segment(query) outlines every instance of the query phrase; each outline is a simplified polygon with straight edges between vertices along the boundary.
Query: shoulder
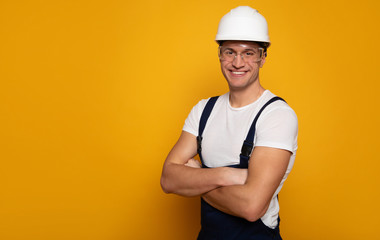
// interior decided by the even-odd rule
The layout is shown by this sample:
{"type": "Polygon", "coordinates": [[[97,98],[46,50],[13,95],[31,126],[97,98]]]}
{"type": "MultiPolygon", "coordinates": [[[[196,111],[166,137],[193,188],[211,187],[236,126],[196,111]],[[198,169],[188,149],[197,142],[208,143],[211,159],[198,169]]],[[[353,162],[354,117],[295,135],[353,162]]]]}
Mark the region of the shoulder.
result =
{"type": "Polygon", "coordinates": [[[259,118],[256,126],[257,132],[257,139],[256,146],[264,146],[283,149],[288,150],[294,154],[297,148],[298,124],[298,120],[295,111],[285,102],[280,100],[274,102],[267,106],[259,118]]]}
{"type": "MultiPolygon", "coordinates": [[[[210,98],[202,99],[194,106],[192,111],[197,113],[197,115],[201,115],[205,107],[212,97],[208,97],[210,98]]],[[[227,93],[224,94],[219,96],[215,96],[217,97],[217,101],[216,101],[215,105],[219,105],[225,103],[227,98],[228,101],[228,98],[229,94],[227,93]]]]}
{"type": "MultiPolygon", "coordinates": [[[[206,98],[208,99],[203,99],[201,100],[194,106],[193,107],[185,121],[184,125],[183,130],[188,132],[196,136],[197,136],[198,132],[199,123],[204,109],[207,103],[210,99],[211,98],[206,98]]],[[[216,102],[216,106],[220,106],[222,102],[224,102],[226,97],[225,94],[221,96],[220,96],[216,102]]],[[[227,98],[228,100],[228,95],[227,98]]]]}
{"type": "MultiPolygon", "coordinates": [[[[258,120],[258,125],[268,125],[279,124],[287,126],[291,125],[296,128],[298,127],[298,120],[297,116],[295,112],[286,102],[281,100],[276,100],[278,101],[273,102],[267,106],[258,120]]],[[[263,105],[271,99],[277,96],[272,93],[268,91],[266,94],[265,99],[263,99],[263,101],[262,105],[263,105]]]]}
{"type": "MultiPolygon", "coordinates": [[[[278,116],[288,117],[292,118],[297,119],[297,116],[294,110],[285,102],[287,100],[285,98],[284,101],[280,100],[275,101],[268,105],[262,114],[262,117],[278,116]]],[[[271,93],[268,89],[265,97],[264,97],[262,105],[263,105],[271,99],[278,96],[272,93],[271,93]]]]}

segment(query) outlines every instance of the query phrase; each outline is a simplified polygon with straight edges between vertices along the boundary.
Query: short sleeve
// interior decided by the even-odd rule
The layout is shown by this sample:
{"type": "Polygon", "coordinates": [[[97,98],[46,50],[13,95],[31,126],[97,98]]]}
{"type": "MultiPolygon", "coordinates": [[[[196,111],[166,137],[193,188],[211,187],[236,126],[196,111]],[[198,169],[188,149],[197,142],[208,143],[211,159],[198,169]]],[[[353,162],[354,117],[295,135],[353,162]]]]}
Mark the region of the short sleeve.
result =
{"type": "Polygon", "coordinates": [[[276,107],[272,109],[268,109],[268,113],[260,117],[256,127],[256,137],[255,146],[263,146],[276,148],[283,149],[287,150],[295,154],[297,147],[298,126],[298,122],[297,117],[295,113],[290,107],[286,106],[282,106],[280,107],[276,107]]]}
{"type": "Polygon", "coordinates": [[[203,110],[207,102],[205,99],[200,101],[193,107],[185,121],[184,125],[182,130],[190,133],[194,135],[194,136],[198,136],[198,131],[200,118],[203,110]]]}

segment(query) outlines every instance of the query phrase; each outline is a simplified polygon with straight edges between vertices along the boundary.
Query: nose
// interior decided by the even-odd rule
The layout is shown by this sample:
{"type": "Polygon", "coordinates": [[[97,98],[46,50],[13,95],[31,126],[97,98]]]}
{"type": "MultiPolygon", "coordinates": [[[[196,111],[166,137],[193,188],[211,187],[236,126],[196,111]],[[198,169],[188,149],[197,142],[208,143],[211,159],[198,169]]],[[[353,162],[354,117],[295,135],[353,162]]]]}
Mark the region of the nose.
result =
{"type": "Polygon", "coordinates": [[[237,54],[232,62],[232,65],[236,68],[240,68],[244,67],[245,63],[245,62],[242,55],[241,54],[237,54]]]}

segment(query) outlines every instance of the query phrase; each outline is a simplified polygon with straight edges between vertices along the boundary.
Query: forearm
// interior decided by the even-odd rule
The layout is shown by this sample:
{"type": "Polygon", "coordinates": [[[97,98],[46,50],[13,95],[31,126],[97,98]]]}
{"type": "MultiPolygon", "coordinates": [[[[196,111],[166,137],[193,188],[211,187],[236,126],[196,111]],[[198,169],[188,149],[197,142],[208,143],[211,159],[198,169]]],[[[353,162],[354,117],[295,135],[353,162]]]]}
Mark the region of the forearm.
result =
{"type": "Polygon", "coordinates": [[[195,168],[186,166],[182,164],[176,164],[172,163],[165,166],[161,179],[161,185],[165,193],[174,193],[183,196],[197,196],[203,194],[219,187],[228,185],[225,172],[229,170],[225,168],[195,168]]]}
{"type": "Polygon", "coordinates": [[[272,199],[286,172],[290,159],[291,153],[286,150],[264,147],[255,147],[250,160],[247,181],[242,185],[222,187],[211,191],[207,193],[203,196],[204,200],[214,207],[224,212],[247,219],[249,221],[255,221],[263,216],[267,210],[272,199]]]}
{"type": "Polygon", "coordinates": [[[199,162],[193,159],[197,152],[197,146],[195,136],[186,132],[182,132],[181,136],[166,158],[163,168],[161,179],[161,186],[165,193],[174,193],[183,196],[197,196],[223,186],[227,186],[239,184],[243,184],[247,178],[247,169],[238,169],[226,167],[210,168],[201,168],[199,162]]]}
{"type": "Polygon", "coordinates": [[[267,210],[272,199],[286,171],[290,157],[290,153],[285,150],[262,147],[256,147],[252,154],[248,171],[249,171],[247,181],[241,185],[222,187],[211,191],[203,195],[204,200],[214,207],[226,213],[244,218],[250,221],[255,221],[263,216],[267,210]]]}
{"type": "Polygon", "coordinates": [[[269,205],[269,202],[265,202],[260,199],[257,193],[253,192],[247,185],[233,185],[219,188],[206,193],[201,197],[212,206],[225,213],[247,219],[249,221],[255,221],[260,218],[264,215],[269,205]]]}

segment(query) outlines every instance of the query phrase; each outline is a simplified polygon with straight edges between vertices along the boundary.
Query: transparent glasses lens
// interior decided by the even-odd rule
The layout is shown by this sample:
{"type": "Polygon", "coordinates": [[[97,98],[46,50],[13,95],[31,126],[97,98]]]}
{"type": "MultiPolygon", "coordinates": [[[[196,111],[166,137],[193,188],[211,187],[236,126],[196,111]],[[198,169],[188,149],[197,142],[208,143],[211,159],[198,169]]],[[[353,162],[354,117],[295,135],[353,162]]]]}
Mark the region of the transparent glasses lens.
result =
{"type": "Polygon", "coordinates": [[[231,48],[220,46],[219,49],[219,56],[220,60],[225,61],[231,62],[235,60],[238,55],[240,55],[242,59],[246,62],[257,62],[261,61],[264,54],[264,49],[262,48],[248,48],[243,51],[239,53],[238,53],[234,50],[231,48]]]}

